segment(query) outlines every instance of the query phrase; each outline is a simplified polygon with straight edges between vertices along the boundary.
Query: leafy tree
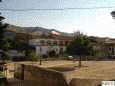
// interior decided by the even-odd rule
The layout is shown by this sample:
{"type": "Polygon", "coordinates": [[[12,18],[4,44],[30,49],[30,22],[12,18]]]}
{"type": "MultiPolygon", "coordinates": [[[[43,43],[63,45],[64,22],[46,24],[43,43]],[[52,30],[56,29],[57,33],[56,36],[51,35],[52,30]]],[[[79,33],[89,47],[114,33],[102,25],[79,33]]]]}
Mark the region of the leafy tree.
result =
{"type": "Polygon", "coordinates": [[[112,10],[111,15],[115,20],[115,11],[113,11],[112,10]]]}
{"type": "Polygon", "coordinates": [[[32,52],[28,55],[30,56],[32,61],[37,61],[38,59],[38,57],[37,57],[35,52],[34,51],[30,51],[32,52]]]}
{"type": "MultiPolygon", "coordinates": [[[[9,42],[5,39],[5,35],[3,34],[7,31],[6,27],[7,29],[8,25],[9,24],[3,23],[3,21],[5,18],[1,16],[0,17],[0,49],[4,50],[8,50],[11,46],[9,42]]],[[[0,59],[4,61],[4,60],[8,60],[12,58],[8,55],[7,54],[3,54],[5,55],[1,58],[0,59]]]]}
{"type": "Polygon", "coordinates": [[[3,49],[6,51],[7,51],[12,48],[12,43],[11,45],[12,42],[7,39],[4,41],[3,49]]]}
{"type": "Polygon", "coordinates": [[[74,35],[74,38],[72,42],[67,46],[67,53],[71,55],[78,55],[80,57],[79,61],[79,65],[81,68],[81,60],[82,56],[85,56],[94,54],[93,46],[90,39],[89,39],[87,35],[85,35],[82,33],[78,31],[78,33],[77,31],[74,35]]]}
{"type": "Polygon", "coordinates": [[[25,52],[25,56],[29,56],[29,54],[33,49],[34,51],[34,47],[23,41],[18,40],[14,40],[13,42],[14,46],[13,45],[14,49],[15,49],[19,51],[19,52],[23,52],[24,51],[25,52]]]}
{"type": "Polygon", "coordinates": [[[4,43],[3,44],[4,40],[4,32],[6,32],[6,27],[7,29],[8,24],[4,24],[3,21],[5,18],[1,16],[0,17],[0,47],[2,50],[4,43]]]}

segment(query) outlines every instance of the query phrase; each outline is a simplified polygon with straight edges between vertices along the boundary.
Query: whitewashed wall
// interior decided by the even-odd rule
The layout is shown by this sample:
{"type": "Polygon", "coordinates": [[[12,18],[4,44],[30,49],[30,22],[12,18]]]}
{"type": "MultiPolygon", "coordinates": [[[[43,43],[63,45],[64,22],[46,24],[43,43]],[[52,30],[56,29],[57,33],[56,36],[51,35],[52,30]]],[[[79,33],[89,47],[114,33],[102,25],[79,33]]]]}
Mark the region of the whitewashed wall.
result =
{"type": "Polygon", "coordinates": [[[66,50],[66,46],[61,46],[60,47],[59,42],[64,40],[51,39],[34,39],[29,41],[30,45],[34,45],[36,49],[36,55],[38,56],[42,55],[41,56],[45,54],[48,54],[48,52],[53,50],[57,53],[55,54],[58,54],[60,53],[60,49],[63,48],[63,52],[67,51],[66,50]],[[48,40],[52,42],[57,41],[58,44],[56,45],[41,45],[40,42],[41,40],[48,41],[48,40]]]}
{"type": "Polygon", "coordinates": [[[63,51],[66,51],[66,46],[60,47],[61,46],[36,46],[36,55],[38,56],[46,54],[49,54],[47,53],[53,50],[57,53],[55,54],[59,54],[60,50],[60,48],[63,48],[63,51]],[[41,47],[41,49],[39,48],[41,47]]]}

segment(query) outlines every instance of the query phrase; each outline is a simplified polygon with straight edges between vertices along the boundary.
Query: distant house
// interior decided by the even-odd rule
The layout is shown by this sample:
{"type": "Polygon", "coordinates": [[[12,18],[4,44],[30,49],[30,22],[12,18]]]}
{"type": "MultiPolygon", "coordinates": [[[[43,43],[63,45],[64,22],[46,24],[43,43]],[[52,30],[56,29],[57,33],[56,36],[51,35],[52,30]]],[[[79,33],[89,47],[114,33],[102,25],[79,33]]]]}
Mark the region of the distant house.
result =
{"type": "Polygon", "coordinates": [[[115,40],[110,40],[103,43],[105,44],[108,56],[115,56],[115,40]]]}
{"type": "Polygon", "coordinates": [[[35,39],[31,39],[30,41],[30,45],[32,45],[36,47],[36,55],[48,55],[48,53],[53,51],[53,53],[54,51],[56,55],[63,55],[66,50],[67,45],[71,42],[72,38],[73,37],[66,36],[62,36],[62,35],[58,33],[53,31],[54,32],[52,32],[48,34],[43,34],[37,38],[35,39]]]}
{"type": "Polygon", "coordinates": [[[92,37],[96,40],[96,44],[93,46],[95,51],[96,51],[96,56],[101,57],[115,56],[115,39],[104,37],[106,38],[96,37],[92,37]]]}

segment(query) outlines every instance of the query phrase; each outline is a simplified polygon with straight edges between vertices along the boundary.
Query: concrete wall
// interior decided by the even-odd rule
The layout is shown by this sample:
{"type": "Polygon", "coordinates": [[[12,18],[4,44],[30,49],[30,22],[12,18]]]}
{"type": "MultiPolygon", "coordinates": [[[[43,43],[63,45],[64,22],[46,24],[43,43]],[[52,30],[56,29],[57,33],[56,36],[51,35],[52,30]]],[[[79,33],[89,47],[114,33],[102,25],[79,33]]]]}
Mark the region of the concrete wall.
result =
{"type": "Polygon", "coordinates": [[[60,48],[63,48],[63,52],[67,51],[66,50],[66,46],[36,46],[36,54],[37,56],[41,56],[45,54],[45,55],[49,54],[47,53],[53,50],[57,53],[56,54],[60,55],[58,54],[60,54],[59,51],[60,53],[60,48]]]}
{"type": "MultiPolygon", "coordinates": [[[[40,86],[38,85],[47,86],[101,86],[101,81],[103,80],[99,79],[84,79],[76,78],[68,79],[68,81],[66,75],[65,77],[63,73],[55,71],[56,70],[53,70],[42,68],[36,66],[28,65],[24,65],[24,80],[31,82],[32,81],[33,83],[33,81],[37,84],[34,86],[40,86]]],[[[16,71],[19,72],[23,72],[20,70],[20,65],[18,69],[19,70],[21,71],[16,71]]],[[[20,75],[18,76],[21,76],[21,73],[16,73],[20,75]]],[[[21,77],[17,77],[18,79],[21,77]]]]}
{"type": "Polygon", "coordinates": [[[34,80],[38,82],[39,83],[43,83],[44,84],[45,82],[45,86],[68,86],[68,84],[66,82],[65,78],[63,74],[59,72],[47,69],[44,69],[39,67],[28,65],[24,65],[24,80],[34,80]]]}
{"type": "Polygon", "coordinates": [[[57,53],[55,54],[59,54],[60,48],[59,46],[43,46],[39,47],[41,46],[36,46],[36,55],[39,56],[40,54],[43,55],[45,54],[46,56],[48,53],[48,52],[53,50],[57,53]]]}
{"type": "Polygon", "coordinates": [[[66,40],[62,40],[56,39],[52,38],[54,39],[49,38],[45,39],[41,38],[42,39],[33,39],[29,41],[29,44],[35,46],[36,50],[36,54],[37,56],[41,56],[45,54],[45,55],[49,54],[47,53],[53,50],[57,53],[55,54],[61,54],[59,53],[61,50],[61,48],[63,48],[63,52],[67,51],[66,50],[66,40]],[[60,42],[63,42],[63,45],[60,45],[60,42]],[[56,40],[57,44],[55,45],[54,43],[56,40]],[[51,44],[46,43],[48,42],[49,40],[51,44]],[[44,43],[41,43],[41,41],[44,41],[44,43]]]}

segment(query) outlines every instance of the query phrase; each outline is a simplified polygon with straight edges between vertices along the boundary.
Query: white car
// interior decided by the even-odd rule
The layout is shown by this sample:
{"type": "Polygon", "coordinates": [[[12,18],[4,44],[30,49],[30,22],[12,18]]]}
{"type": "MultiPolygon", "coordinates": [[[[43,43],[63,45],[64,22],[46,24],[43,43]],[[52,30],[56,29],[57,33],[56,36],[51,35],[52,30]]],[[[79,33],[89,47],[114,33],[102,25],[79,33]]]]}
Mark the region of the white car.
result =
{"type": "Polygon", "coordinates": [[[73,59],[73,56],[68,56],[69,59],[73,59]]]}

